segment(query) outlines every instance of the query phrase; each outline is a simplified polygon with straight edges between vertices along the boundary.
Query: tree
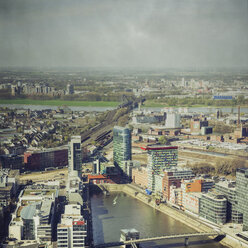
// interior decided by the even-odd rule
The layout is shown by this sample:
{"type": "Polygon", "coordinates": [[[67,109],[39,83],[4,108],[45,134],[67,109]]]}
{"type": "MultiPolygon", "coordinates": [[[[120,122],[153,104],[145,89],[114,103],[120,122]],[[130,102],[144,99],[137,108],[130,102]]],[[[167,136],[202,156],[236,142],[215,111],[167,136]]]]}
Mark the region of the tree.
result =
{"type": "Polygon", "coordinates": [[[158,142],[164,145],[169,145],[170,143],[168,139],[164,136],[160,136],[162,137],[159,137],[158,141],[160,141],[158,142]]]}

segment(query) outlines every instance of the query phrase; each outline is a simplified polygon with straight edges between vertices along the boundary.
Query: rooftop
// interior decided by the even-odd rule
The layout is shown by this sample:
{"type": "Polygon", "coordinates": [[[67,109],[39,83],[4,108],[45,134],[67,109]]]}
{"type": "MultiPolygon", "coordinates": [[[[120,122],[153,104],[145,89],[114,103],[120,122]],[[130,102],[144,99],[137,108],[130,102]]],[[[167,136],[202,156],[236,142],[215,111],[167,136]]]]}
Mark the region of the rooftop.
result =
{"type": "Polygon", "coordinates": [[[46,190],[39,189],[41,190],[37,189],[28,189],[24,190],[23,196],[31,196],[48,195],[46,196],[54,194],[57,191],[54,189],[50,190],[44,189],[46,190]]]}
{"type": "Polygon", "coordinates": [[[178,149],[178,147],[176,146],[172,146],[158,145],[151,145],[149,146],[143,147],[139,147],[143,150],[163,150],[174,149],[178,149]]]}
{"type": "Polygon", "coordinates": [[[228,180],[224,181],[221,181],[215,184],[225,188],[227,188],[231,190],[235,190],[236,183],[234,181],[230,182],[232,181],[226,181],[228,180]]]}
{"type": "Polygon", "coordinates": [[[224,195],[216,193],[210,192],[207,193],[202,195],[208,198],[215,199],[213,200],[220,201],[226,201],[226,197],[224,195]]]}
{"type": "Polygon", "coordinates": [[[32,205],[25,206],[21,211],[20,215],[22,218],[27,220],[28,218],[29,220],[33,219],[34,216],[36,211],[36,205],[32,204],[32,205]]]}
{"type": "Polygon", "coordinates": [[[82,196],[78,193],[69,193],[69,202],[75,204],[80,203],[78,204],[83,205],[83,201],[82,196]]]}

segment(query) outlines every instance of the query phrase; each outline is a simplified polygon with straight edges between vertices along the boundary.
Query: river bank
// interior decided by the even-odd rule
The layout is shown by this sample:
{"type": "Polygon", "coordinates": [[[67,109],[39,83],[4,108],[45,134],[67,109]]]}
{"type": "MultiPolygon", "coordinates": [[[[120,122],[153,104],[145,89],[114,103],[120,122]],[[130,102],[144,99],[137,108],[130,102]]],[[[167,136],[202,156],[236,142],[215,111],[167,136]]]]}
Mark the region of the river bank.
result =
{"type": "Polygon", "coordinates": [[[69,100],[43,100],[25,99],[1,99],[0,102],[0,104],[12,104],[31,105],[37,105],[56,106],[71,106],[98,107],[116,107],[120,104],[119,102],[107,101],[76,101],[78,100],[73,101],[69,100]]]}
{"type": "MultiPolygon", "coordinates": [[[[155,201],[152,197],[145,194],[140,191],[137,190],[130,185],[114,184],[105,184],[104,187],[107,191],[111,193],[114,192],[121,192],[125,193],[134,198],[139,200],[153,208],[161,212],[190,227],[198,232],[209,232],[213,231],[213,227],[211,227],[201,221],[200,220],[188,215],[181,211],[168,206],[164,204],[160,204],[158,207],[155,202],[155,201]]],[[[231,236],[230,235],[226,235],[226,237],[221,240],[220,243],[225,246],[227,247],[234,248],[248,247],[247,245],[239,240],[235,239],[231,236]]],[[[213,238],[215,237],[210,237],[213,238]]]]}

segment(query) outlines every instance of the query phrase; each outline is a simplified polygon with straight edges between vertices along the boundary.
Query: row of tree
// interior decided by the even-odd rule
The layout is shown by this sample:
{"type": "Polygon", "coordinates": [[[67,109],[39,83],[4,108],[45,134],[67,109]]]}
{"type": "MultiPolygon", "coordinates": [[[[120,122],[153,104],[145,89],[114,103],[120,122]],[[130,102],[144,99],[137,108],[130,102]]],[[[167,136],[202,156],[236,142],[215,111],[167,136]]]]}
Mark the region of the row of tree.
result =
{"type": "Polygon", "coordinates": [[[234,176],[236,175],[236,171],[238,168],[242,168],[247,166],[246,161],[243,159],[217,159],[214,164],[213,162],[212,164],[205,162],[190,164],[192,163],[187,164],[186,166],[191,168],[195,174],[204,174],[217,175],[230,176],[228,175],[234,176]]]}

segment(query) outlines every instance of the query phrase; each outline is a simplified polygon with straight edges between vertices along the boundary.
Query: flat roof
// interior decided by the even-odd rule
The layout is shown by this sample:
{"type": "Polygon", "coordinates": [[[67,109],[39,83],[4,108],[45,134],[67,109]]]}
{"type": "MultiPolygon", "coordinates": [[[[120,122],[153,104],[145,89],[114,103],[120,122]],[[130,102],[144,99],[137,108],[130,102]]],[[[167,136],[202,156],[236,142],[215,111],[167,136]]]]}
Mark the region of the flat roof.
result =
{"type": "Polygon", "coordinates": [[[36,210],[36,205],[33,204],[31,205],[26,206],[22,209],[20,214],[22,218],[27,220],[27,219],[31,220],[35,214],[36,210]]]}
{"type": "Polygon", "coordinates": [[[178,146],[171,146],[157,145],[150,145],[152,146],[140,147],[142,150],[163,150],[174,149],[178,149],[178,146]]]}
{"type": "Polygon", "coordinates": [[[88,175],[88,179],[90,180],[95,179],[106,179],[108,178],[104,175],[88,175]]]}
{"type": "Polygon", "coordinates": [[[78,204],[83,205],[83,201],[82,196],[78,193],[69,193],[69,202],[72,203],[80,203],[78,204]]]}

